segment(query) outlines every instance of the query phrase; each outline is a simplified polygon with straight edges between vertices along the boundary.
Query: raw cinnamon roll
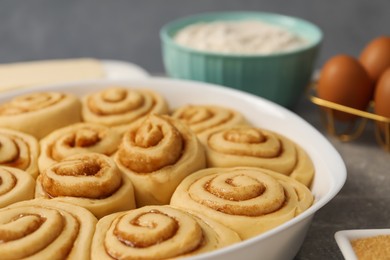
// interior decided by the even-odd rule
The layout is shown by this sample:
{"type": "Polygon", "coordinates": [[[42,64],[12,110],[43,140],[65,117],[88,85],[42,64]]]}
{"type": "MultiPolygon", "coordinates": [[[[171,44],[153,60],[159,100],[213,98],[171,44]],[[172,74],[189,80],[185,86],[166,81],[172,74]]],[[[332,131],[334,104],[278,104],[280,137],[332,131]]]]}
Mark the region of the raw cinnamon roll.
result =
{"type": "Polygon", "coordinates": [[[97,220],[90,212],[83,208],[70,204],[60,202],[41,199],[35,199],[16,203],[0,210],[0,250],[2,259],[73,259],[86,260],[90,259],[90,254],[91,242],[97,220]]]}
{"type": "Polygon", "coordinates": [[[125,212],[115,213],[100,219],[97,225],[92,244],[92,259],[172,259],[190,256],[218,249],[240,241],[240,239],[236,232],[216,222],[204,217],[202,218],[170,206],[146,206],[138,209],[125,212]]]}
{"type": "Polygon", "coordinates": [[[205,142],[208,166],[211,167],[224,167],[247,166],[251,166],[264,168],[279,172],[288,175],[309,187],[314,175],[314,166],[309,156],[300,146],[289,139],[275,132],[255,127],[247,126],[235,126],[223,129],[210,135],[205,142]]]}
{"type": "Polygon", "coordinates": [[[129,129],[125,133],[123,137],[122,142],[115,156],[115,160],[119,168],[130,177],[134,185],[137,204],[138,207],[152,204],[168,204],[171,196],[177,185],[189,174],[205,167],[205,158],[204,149],[193,132],[186,126],[179,121],[168,116],[160,116],[151,114],[143,121],[129,129]]]}
{"type": "Polygon", "coordinates": [[[2,208],[16,202],[32,199],[34,198],[35,182],[34,178],[28,173],[22,170],[15,168],[3,166],[0,166],[0,208],[2,208]]]}
{"type": "Polygon", "coordinates": [[[202,142],[211,133],[217,131],[222,128],[229,126],[233,126],[239,124],[245,124],[247,123],[243,115],[237,111],[224,107],[220,106],[204,105],[186,105],[175,110],[172,115],[173,117],[181,120],[186,124],[190,126],[191,130],[195,132],[202,142]]]}
{"type": "Polygon", "coordinates": [[[38,92],[15,97],[11,100],[0,105],[0,126],[9,128],[27,133],[32,135],[39,139],[56,129],[63,127],[67,125],[81,121],[81,103],[75,95],[65,93],[49,92],[38,92]]]}
{"type": "Polygon", "coordinates": [[[113,159],[102,154],[92,153],[71,156],[49,167],[38,176],[35,197],[52,198],[56,200],[75,204],[83,207],[89,210],[98,218],[116,212],[135,208],[135,204],[133,187],[129,178],[119,171],[113,159]]]}
{"type": "Polygon", "coordinates": [[[86,96],[82,100],[82,114],[84,121],[98,123],[112,127],[117,127],[123,131],[129,123],[130,124],[145,116],[150,113],[160,114],[164,114],[168,113],[168,104],[164,98],[159,94],[151,90],[143,89],[133,89],[117,86],[113,86],[98,92],[92,93],[86,96]]]}
{"type": "Polygon", "coordinates": [[[202,170],[192,174],[182,181],[174,193],[171,200],[171,205],[195,211],[219,222],[236,231],[242,239],[247,239],[271,229],[293,218],[311,206],[313,201],[313,196],[308,188],[304,185],[288,176],[268,170],[254,167],[237,167],[235,168],[210,168],[202,170]]]}
{"type": "Polygon", "coordinates": [[[77,123],[66,127],[58,129],[48,135],[40,141],[41,151],[38,161],[39,168],[41,172],[46,168],[72,155],[92,152],[104,154],[110,156],[115,153],[121,140],[121,136],[119,132],[103,125],[92,123],[77,123]]]}
{"type": "Polygon", "coordinates": [[[36,178],[39,174],[37,161],[39,154],[39,145],[38,141],[34,136],[18,131],[4,128],[0,128],[0,165],[18,168],[27,172],[33,177],[36,178]]]}

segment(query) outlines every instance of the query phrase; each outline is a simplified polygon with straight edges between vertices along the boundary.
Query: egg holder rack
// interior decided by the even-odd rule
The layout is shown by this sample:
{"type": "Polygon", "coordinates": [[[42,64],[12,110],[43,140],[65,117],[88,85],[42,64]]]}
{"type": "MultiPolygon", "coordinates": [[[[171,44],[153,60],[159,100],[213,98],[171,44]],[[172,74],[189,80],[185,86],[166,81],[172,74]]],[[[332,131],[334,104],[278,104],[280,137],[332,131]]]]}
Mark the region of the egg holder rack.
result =
{"type": "Polygon", "coordinates": [[[375,104],[371,101],[366,111],[356,109],[319,98],[315,94],[317,82],[315,81],[309,85],[308,92],[308,96],[311,102],[317,105],[320,109],[321,120],[329,134],[336,137],[341,141],[346,142],[354,140],[361,136],[366,126],[368,121],[373,121],[375,124],[375,136],[378,143],[385,151],[390,152],[390,118],[378,115],[372,112],[375,104]],[[345,113],[355,117],[357,117],[347,122],[341,122],[334,117],[336,111],[345,113]]]}

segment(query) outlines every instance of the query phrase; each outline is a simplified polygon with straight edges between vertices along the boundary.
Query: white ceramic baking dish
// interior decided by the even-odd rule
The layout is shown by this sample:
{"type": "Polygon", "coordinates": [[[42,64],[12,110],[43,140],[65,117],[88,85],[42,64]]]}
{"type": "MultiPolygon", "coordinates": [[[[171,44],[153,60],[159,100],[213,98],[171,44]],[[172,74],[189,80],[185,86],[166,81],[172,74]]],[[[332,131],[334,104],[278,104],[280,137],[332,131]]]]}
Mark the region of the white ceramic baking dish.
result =
{"type": "Polygon", "coordinates": [[[315,198],[314,204],[307,210],[293,219],[271,230],[253,238],[233,245],[223,249],[192,257],[190,259],[221,259],[228,260],[239,259],[243,260],[258,259],[291,259],[296,255],[304,240],[314,214],[336,196],[346,181],[346,167],[340,155],[322,134],[301,118],[289,110],[259,97],[229,88],[203,83],[152,77],[116,81],[110,80],[88,81],[26,89],[5,93],[0,97],[0,103],[17,95],[35,91],[64,91],[74,93],[81,96],[89,92],[96,91],[114,85],[127,86],[133,88],[145,88],[152,89],[162,94],[167,100],[172,108],[190,103],[195,104],[216,104],[228,106],[241,112],[255,125],[278,132],[288,137],[303,147],[309,154],[315,166],[315,177],[311,188],[315,198]]]}

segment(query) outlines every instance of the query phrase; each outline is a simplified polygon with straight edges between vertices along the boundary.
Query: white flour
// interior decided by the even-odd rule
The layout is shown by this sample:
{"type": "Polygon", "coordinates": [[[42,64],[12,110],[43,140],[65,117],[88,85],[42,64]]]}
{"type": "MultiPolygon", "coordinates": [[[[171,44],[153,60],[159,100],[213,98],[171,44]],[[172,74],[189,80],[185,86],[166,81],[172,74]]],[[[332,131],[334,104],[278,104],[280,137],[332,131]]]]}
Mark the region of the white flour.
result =
{"type": "Polygon", "coordinates": [[[175,36],[175,41],[179,44],[191,48],[199,50],[223,53],[236,54],[267,54],[281,52],[297,48],[306,44],[305,40],[301,38],[297,35],[279,27],[256,20],[246,20],[242,21],[222,21],[206,23],[199,23],[188,26],[179,31],[175,36]]]}

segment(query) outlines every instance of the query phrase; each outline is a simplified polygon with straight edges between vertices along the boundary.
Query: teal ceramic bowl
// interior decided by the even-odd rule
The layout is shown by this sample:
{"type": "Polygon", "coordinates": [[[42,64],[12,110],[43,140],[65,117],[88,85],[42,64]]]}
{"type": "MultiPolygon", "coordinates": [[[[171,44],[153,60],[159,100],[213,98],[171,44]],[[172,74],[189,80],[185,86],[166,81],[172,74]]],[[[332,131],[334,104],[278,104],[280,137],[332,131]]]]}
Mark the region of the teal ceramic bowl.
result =
{"type": "Polygon", "coordinates": [[[163,60],[166,72],[171,77],[213,83],[249,92],[289,108],[293,107],[301,97],[310,81],[323,38],[322,30],[317,26],[307,21],[297,18],[273,13],[255,12],[218,12],[201,14],[183,18],[173,21],[163,26],[160,32],[163,60]],[[280,26],[298,35],[307,41],[306,45],[290,51],[286,51],[273,54],[261,54],[247,55],[227,54],[197,50],[182,46],[176,43],[173,38],[178,31],[187,26],[198,22],[231,21],[236,20],[259,20],[269,24],[280,26]]]}

